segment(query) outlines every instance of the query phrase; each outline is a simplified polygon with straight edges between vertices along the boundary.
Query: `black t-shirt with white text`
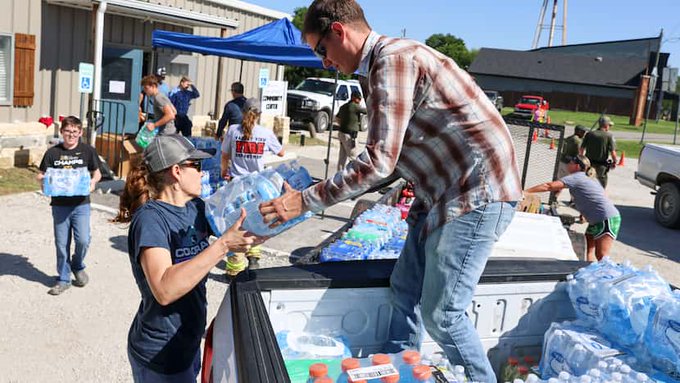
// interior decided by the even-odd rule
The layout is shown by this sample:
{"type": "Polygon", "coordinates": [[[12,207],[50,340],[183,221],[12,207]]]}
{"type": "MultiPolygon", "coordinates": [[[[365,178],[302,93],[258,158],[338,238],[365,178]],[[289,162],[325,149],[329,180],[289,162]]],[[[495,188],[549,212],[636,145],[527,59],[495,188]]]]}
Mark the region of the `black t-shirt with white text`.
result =
{"type": "MultiPolygon", "coordinates": [[[[100,168],[100,164],[97,153],[92,146],[79,142],[75,148],[71,149],[66,149],[61,143],[47,150],[42,160],[39,168],[42,173],[46,172],[48,168],[79,168],[86,167],[91,173],[100,168]]],[[[90,203],[90,196],[73,196],[71,197],[52,197],[51,202],[51,206],[75,206],[90,203]]]]}

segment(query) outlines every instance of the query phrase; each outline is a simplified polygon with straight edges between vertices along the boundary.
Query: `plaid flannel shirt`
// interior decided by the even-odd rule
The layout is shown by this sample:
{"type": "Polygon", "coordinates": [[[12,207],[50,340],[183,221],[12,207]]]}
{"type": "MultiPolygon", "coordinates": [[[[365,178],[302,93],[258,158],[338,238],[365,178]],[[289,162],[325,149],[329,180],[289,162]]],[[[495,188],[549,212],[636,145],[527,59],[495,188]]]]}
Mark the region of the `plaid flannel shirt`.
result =
{"type": "Polygon", "coordinates": [[[476,208],[492,202],[520,200],[522,193],[512,138],[502,118],[488,98],[467,73],[459,68],[453,60],[431,48],[413,40],[381,37],[372,31],[364,45],[359,71],[367,76],[368,84],[367,104],[369,128],[366,148],[356,160],[330,178],[303,191],[303,200],[310,211],[317,211],[362,193],[394,172],[415,185],[416,200],[411,210],[410,220],[420,213],[427,213],[426,222],[421,235],[426,235],[443,224],[476,208]]]}

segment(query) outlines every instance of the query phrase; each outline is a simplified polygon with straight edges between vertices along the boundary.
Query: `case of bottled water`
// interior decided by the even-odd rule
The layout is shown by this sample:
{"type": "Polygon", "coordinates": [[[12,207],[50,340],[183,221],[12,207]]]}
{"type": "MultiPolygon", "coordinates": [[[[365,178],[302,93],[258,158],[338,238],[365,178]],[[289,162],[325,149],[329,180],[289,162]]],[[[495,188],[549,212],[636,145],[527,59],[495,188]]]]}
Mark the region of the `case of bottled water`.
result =
{"type": "MultiPolygon", "coordinates": [[[[243,228],[248,231],[261,236],[272,236],[282,232],[312,216],[310,211],[275,228],[270,228],[268,224],[265,224],[259,210],[260,204],[278,197],[282,194],[283,183],[286,178],[273,169],[265,169],[264,171],[252,173],[235,179],[219,188],[215,193],[205,199],[206,215],[213,230],[216,234],[220,235],[230,228],[240,216],[241,208],[246,209],[246,218],[243,224],[243,228]]],[[[296,171],[287,176],[300,178],[299,173],[305,169],[301,167],[296,171]]],[[[301,182],[296,185],[303,187],[310,186],[301,182]]]]}
{"type": "Polygon", "coordinates": [[[652,360],[653,365],[660,370],[670,375],[680,377],[680,291],[676,290],[671,294],[663,295],[653,300],[650,312],[649,323],[645,331],[644,340],[652,360]]]}
{"type": "Polygon", "coordinates": [[[89,170],[84,166],[79,168],[47,168],[43,182],[43,190],[44,194],[51,197],[72,196],[86,196],[90,194],[90,186],[91,178],[89,170]]]}

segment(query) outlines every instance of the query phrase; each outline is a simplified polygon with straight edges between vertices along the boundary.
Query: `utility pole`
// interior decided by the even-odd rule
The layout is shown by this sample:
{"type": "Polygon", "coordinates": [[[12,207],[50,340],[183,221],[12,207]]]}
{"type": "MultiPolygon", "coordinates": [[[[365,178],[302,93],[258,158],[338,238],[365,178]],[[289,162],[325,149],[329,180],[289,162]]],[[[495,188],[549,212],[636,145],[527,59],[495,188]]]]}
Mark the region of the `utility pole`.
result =
{"type": "Polygon", "coordinates": [[[650,111],[655,87],[656,89],[656,81],[658,74],[658,66],[661,48],[663,35],[663,29],[661,29],[660,34],[658,40],[658,44],[655,61],[654,67],[652,69],[647,98],[647,101],[645,117],[642,134],[640,140],[640,144],[644,144],[644,138],[646,131],[647,123],[650,111]]]}
{"type": "Polygon", "coordinates": [[[548,0],[543,0],[543,5],[541,6],[541,10],[539,14],[539,18],[537,24],[535,32],[534,39],[532,46],[532,50],[538,48],[539,40],[540,42],[540,37],[543,26],[545,14],[547,8],[547,4],[548,0]]]}
{"type": "Polygon", "coordinates": [[[406,28],[402,28],[404,29],[401,29],[401,37],[404,38],[406,37],[406,28]]]}

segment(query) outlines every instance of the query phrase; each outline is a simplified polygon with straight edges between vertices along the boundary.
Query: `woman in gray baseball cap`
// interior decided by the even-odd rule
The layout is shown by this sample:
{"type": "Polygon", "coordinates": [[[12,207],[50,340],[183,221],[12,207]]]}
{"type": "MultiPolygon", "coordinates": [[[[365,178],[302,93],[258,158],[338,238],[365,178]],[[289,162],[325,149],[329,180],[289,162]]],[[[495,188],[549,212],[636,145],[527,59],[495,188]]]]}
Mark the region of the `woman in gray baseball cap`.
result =
{"type": "Polygon", "coordinates": [[[142,299],[128,334],[128,354],[135,382],[194,382],[200,369],[200,341],[206,327],[207,306],[205,282],[208,272],[230,251],[247,251],[252,246],[262,243],[263,239],[241,230],[241,225],[246,216],[243,209],[240,219],[223,235],[211,244],[208,239],[212,232],[206,218],[204,203],[199,197],[201,190],[201,160],[212,157],[207,153],[198,150],[184,137],[177,135],[157,136],[144,151],[143,160],[128,175],[115,222],[130,222],[128,237],[128,251],[134,277],[141,294],[142,299]]]}

